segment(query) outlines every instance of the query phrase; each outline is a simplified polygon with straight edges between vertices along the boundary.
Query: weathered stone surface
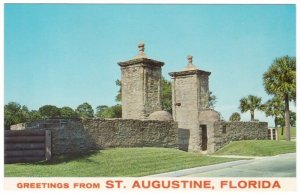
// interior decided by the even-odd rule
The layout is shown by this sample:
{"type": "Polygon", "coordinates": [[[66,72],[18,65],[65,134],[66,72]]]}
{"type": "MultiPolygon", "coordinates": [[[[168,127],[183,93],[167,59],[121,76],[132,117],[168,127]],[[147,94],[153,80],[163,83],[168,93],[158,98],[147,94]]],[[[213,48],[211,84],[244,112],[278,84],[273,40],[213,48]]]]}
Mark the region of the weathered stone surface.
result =
{"type": "MultiPolygon", "coordinates": [[[[146,121],[126,119],[90,119],[86,120],[64,120],[63,124],[58,120],[43,121],[25,124],[22,126],[30,126],[32,127],[26,130],[35,129],[45,130],[39,126],[45,126],[44,123],[52,123],[51,129],[52,135],[52,154],[56,155],[74,153],[80,153],[88,150],[108,148],[111,147],[161,147],[178,148],[178,126],[176,122],[172,121],[158,121],[150,120],[146,121]]],[[[22,130],[22,127],[17,129],[22,130]]]]}
{"type": "MultiPolygon", "coordinates": [[[[47,129],[52,131],[52,154],[57,155],[61,154],[78,153],[84,152],[88,150],[108,148],[109,147],[141,147],[145,146],[154,147],[165,147],[178,148],[186,151],[190,150],[191,138],[192,133],[191,129],[183,128],[178,128],[177,122],[169,121],[161,121],[149,120],[145,121],[126,119],[97,119],[81,120],[52,119],[50,120],[44,120],[31,123],[23,123],[16,126],[12,126],[12,129],[19,130],[24,130],[26,126],[28,130],[43,130],[47,129]]],[[[212,153],[232,141],[260,139],[268,139],[268,130],[266,122],[248,122],[200,121],[197,131],[198,141],[197,143],[198,151],[202,151],[202,136],[201,125],[206,125],[207,129],[207,152],[212,153]]]]}
{"type": "Polygon", "coordinates": [[[187,129],[178,128],[178,147],[179,149],[184,151],[188,151],[189,145],[190,135],[190,131],[191,130],[187,129]]]}
{"type": "Polygon", "coordinates": [[[211,133],[213,137],[209,143],[208,150],[211,153],[216,151],[232,141],[247,140],[266,140],[268,137],[268,123],[266,122],[227,122],[222,121],[218,122],[214,123],[213,131],[208,132],[211,133]]]}
{"type": "Polygon", "coordinates": [[[83,121],[83,125],[85,129],[95,137],[94,141],[97,145],[101,145],[103,147],[131,147],[142,146],[165,147],[176,147],[176,137],[177,123],[170,121],[151,121],[129,120],[120,119],[114,120],[87,120],[83,121]]]}
{"type": "Polygon", "coordinates": [[[205,121],[203,122],[207,121],[211,122],[220,121],[220,115],[217,111],[210,109],[206,109],[208,110],[202,110],[199,115],[199,121],[201,122],[205,121]]]}
{"type": "Polygon", "coordinates": [[[172,116],[169,112],[165,111],[157,111],[152,113],[151,113],[148,118],[148,120],[152,120],[167,121],[173,121],[173,117],[172,116]]]}

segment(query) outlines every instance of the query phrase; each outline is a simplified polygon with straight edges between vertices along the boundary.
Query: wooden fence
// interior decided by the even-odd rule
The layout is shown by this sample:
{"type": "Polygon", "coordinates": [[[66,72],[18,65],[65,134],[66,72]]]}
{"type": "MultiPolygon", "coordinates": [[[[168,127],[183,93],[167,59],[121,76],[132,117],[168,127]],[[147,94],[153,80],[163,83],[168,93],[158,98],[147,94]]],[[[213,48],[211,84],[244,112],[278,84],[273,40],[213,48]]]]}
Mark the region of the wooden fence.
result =
{"type": "Polygon", "coordinates": [[[4,159],[5,163],[10,163],[31,162],[35,162],[40,161],[47,160],[51,159],[51,130],[6,130],[4,138],[5,145],[4,146],[4,159]]]}
{"type": "Polygon", "coordinates": [[[278,130],[275,128],[269,128],[268,131],[268,139],[271,140],[278,140],[278,130]]]}

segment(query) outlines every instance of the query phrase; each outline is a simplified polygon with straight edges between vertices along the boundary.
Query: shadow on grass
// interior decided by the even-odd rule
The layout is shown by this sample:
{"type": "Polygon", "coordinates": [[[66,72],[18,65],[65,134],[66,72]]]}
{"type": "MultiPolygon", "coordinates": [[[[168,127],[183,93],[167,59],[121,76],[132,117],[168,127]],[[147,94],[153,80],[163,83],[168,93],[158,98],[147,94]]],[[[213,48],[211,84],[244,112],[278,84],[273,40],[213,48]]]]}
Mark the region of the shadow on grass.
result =
{"type": "Polygon", "coordinates": [[[95,154],[101,154],[100,150],[90,150],[92,151],[87,151],[83,153],[65,154],[64,155],[52,156],[54,157],[50,160],[41,161],[30,163],[18,163],[21,165],[29,165],[27,164],[36,165],[53,165],[57,164],[70,162],[73,161],[79,161],[91,162],[96,163],[92,160],[88,158],[95,154]]]}

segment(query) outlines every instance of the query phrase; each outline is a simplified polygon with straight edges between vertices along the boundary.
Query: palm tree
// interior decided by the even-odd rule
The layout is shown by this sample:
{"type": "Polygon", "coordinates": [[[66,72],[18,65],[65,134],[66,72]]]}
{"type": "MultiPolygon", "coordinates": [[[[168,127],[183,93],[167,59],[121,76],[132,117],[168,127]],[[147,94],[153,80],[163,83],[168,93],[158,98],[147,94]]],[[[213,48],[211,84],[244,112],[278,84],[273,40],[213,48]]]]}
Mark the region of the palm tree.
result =
{"type": "Polygon", "coordinates": [[[249,97],[245,97],[241,99],[240,100],[240,104],[239,109],[240,109],[242,113],[249,111],[250,111],[251,117],[251,121],[254,121],[254,113],[256,109],[259,110],[261,110],[262,106],[261,105],[261,98],[256,96],[250,95],[247,96],[249,97]]]}
{"type": "Polygon", "coordinates": [[[233,112],[229,119],[231,121],[240,121],[241,119],[241,117],[239,113],[238,112],[234,112],[234,114],[233,112]]]}
{"type": "MultiPolygon", "coordinates": [[[[284,107],[283,100],[277,96],[275,96],[275,97],[269,100],[264,104],[262,109],[267,117],[269,116],[273,116],[274,118],[274,122],[276,130],[279,124],[280,123],[279,120],[280,119],[284,118],[284,107]]],[[[281,132],[283,135],[283,130],[281,132]]]]}
{"type": "Polygon", "coordinates": [[[294,57],[285,56],[280,58],[276,58],[273,63],[268,70],[268,71],[263,74],[263,78],[265,90],[268,94],[275,95],[281,98],[285,103],[284,108],[285,106],[285,118],[286,136],[286,140],[290,142],[290,119],[289,102],[296,99],[296,58],[294,57]]]}

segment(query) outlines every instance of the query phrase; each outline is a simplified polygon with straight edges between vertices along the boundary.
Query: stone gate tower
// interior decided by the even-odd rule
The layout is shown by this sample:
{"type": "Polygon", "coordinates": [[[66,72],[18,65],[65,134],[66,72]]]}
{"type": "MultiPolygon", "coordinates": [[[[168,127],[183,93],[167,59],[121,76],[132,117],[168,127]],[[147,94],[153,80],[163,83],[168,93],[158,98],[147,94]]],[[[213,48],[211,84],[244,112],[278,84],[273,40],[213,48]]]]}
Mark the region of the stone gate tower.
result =
{"type": "Polygon", "coordinates": [[[188,151],[196,151],[205,150],[204,145],[201,145],[203,135],[201,134],[199,118],[200,112],[208,108],[209,98],[209,78],[210,72],[203,71],[198,69],[193,65],[192,56],[187,56],[188,62],[186,68],[182,71],[168,73],[172,78],[172,102],[173,106],[172,108],[174,121],[178,121],[178,127],[182,129],[188,129],[190,134],[188,142],[188,151]]]}
{"type": "Polygon", "coordinates": [[[159,61],[153,60],[148,58],[144,52],[144,43],[140,43],[138,46],[139,50],[139,54],[131,60],[123,62],[119,62],[121,69],[122,99],[122,119],[145,119],[152,113],[156,111],[160,111],[162,109],[161,94],[161,67],[165,64],[159,61]]]}

